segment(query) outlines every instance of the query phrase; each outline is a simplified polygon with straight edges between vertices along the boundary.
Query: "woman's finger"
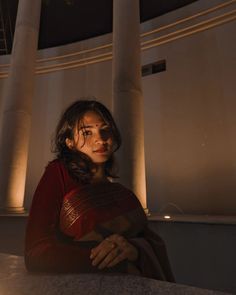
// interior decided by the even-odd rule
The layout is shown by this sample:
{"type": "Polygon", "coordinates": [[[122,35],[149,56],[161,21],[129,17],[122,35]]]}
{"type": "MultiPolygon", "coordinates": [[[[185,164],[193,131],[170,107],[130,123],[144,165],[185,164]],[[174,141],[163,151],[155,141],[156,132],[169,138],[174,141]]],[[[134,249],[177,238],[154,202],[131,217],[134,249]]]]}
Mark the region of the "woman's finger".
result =
{"type": "Polygon", "coordinates": [[[124,260],[127,259],[127,255],[126,251],[120,251],[120,252],[109,264],[108,263],[106,267],[108,267],[109,268],[114,266],[124,260]]]}
{"type": "Polygon", "coordinates": [[[117,246],[114,243],[106,241],[107,242],[103,242],[95,248],[94,249],[91,254],[90,257],[92,260],[93,258],[92,265],[96,266],[97,265],[117,246]]]}
{"type": "Polygon", "coordinates": [[[109,242],[110,247],[114,248],[115,246],[115,244],[113,242],[109,241],[106,239],[105,239],[101,242],[100,243],[100,244],[94,248],[91,249],[91,251],[90,258],[92,259],[96,257],[99,252],[103,249],[108,246],[109,248],[108,244],[109,242]]]}
{"type": "Polygon", "coordinates": [[[126,257],[129,261],[133,261],[137,260],[138,256],[138,250],[128,241],[122,236],[117,234],[110,235],[107,239],[112,242],[115,242],[120,249],[126,253],[127,257],[126,257]]]}
{"type": "Polygon", "coordinates": [[[121,251],[117,246],[116,248],[115,248],[109,253],[107,255],[104,259],[98,266],[99,269],[102,269],[108,266],[116,257],[120,255],[121,251]]]}

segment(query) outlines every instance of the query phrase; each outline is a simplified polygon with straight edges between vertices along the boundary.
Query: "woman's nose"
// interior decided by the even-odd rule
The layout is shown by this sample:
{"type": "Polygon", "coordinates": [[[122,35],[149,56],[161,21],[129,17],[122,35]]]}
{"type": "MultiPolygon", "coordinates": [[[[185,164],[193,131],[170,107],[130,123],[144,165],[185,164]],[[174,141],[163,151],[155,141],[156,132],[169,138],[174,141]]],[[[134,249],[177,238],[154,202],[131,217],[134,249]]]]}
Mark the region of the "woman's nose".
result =
{"type": "Polygon", "coordinates": [[[96,137],[96,141],[104,142],[108,140],[109,136],[108,132],[105,130],[101,130],[97,132],[96,137]]]}
{"type": "Polygon", "coordinates": [[[98,142],[104,142],[105,140],[104,141],[104,137],[102,133],[102,131],[101,133],[100,131],[96,133],[95,137],[95,141],[98,142]]]}

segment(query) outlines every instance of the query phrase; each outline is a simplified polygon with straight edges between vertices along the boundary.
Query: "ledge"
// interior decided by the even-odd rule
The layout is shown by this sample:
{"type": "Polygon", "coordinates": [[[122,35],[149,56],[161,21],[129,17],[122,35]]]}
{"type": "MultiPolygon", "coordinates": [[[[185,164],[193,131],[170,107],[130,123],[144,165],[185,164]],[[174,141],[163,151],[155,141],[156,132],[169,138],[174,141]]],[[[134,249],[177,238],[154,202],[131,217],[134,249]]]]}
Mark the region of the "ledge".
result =
{"type": "Polygon", "coordinates": [[[147,217],[149,221],[168,222],[172,222],[193,223],[214,224],[224,224],[235,225],[236,223],[236,214],[235,216],[223,215],[200,215],[174,214],[160,214],[154,213],[147,217]]]}
{"type": "MultiPolygon", "coordinates": [[[[155,222],[164,222],[168,223],[169,222],[174,223],[172,222],[189,223],[193,223],[214,224],[223,224],[236,225],[236,215],[211,215],[187,214],[165,214],[155,213],[151,213],[147,216],[148,220],[148,221],[155,222]]],[[[0,217],[9,217],[26,218],[29,216],[29,212],[18,213],[14,213],[0,212],[0,217]]]]}
{"type": "Polygon", "coordinates": [[[169,295],[174,294],[199,295],[226,294],[226,293],[204,289],[178,284],[165,282],[138,276],[121,274],[116,273],[110,274],[103,273],[97,274],[46,274],[33,274],[27,273],[24,265],[24,261],[23,257],[0,253],[0,261],[1,265],[0,274],[0,278],[1,282],[0,287],[0,294],[9,295],[15,295],[13,294],[23,295],[27,294],[42,295],[59,294],[64,295],[68,294],[72,295],[85,294],[93,295],[100,294],[108,295],[131,294],[139,295],[146,294],[156,294],[169,295]]]}
{"type": "Polygon", "coordinates": [[[0,212],[0,217],[25,217],[23,218],[28,217],[29,213],[27,212],[17,213],[13,212],[15,213],[11,212],[0,212]]]}

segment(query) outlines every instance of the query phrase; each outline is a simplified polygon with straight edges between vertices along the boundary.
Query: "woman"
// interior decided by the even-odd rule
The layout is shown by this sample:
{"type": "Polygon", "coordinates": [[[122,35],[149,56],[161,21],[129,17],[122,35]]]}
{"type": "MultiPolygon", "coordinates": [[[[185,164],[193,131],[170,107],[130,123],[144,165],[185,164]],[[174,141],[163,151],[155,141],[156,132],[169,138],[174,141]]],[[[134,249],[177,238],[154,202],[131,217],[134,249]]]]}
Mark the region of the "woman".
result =
{"type": "Polygon", "coordinates": [[[137,274],[152,278],[173,281],[173,277],[169,265],[164,245],[161,239],[147,228],[147,220],[143,210],[136,196],[129,190],[120,184],[108,180],[115,177],[114,166],[114,152],[121,146],[121,137],[116,125],[108,109],[99,102],[91,100],[80,100],[72,104],[63,114],[57,127],[54,148],[57,156],[55,160],[49,163],[39,183],[34,196],[30,212],[26,234],[25,261],[28,271],[53,272],[117,272],[137,274]]]}

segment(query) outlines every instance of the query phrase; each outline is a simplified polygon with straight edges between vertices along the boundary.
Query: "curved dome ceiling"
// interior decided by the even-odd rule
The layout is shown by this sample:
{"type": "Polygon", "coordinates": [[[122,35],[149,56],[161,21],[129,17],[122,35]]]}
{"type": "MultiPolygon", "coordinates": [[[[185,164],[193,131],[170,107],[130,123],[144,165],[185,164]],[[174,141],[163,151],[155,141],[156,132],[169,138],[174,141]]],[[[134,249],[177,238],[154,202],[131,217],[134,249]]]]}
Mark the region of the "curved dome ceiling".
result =
{"type": "MultiPolygon", "coordinates": [[[[67,44],[104,34],[112,31],[112,0],[43,0],[39,39],[39,49],[67,44]]],[[[140,0],[140,6],[141,22],[151,19],[196,1],[198,0],[140,0]]],[[[10,53],[13,39],[16,14],[17,10],[18,0],[0,0],[2,8],[5,26],[7,45],[8,49],[6,53],[10,53]]]]}

